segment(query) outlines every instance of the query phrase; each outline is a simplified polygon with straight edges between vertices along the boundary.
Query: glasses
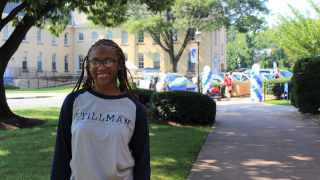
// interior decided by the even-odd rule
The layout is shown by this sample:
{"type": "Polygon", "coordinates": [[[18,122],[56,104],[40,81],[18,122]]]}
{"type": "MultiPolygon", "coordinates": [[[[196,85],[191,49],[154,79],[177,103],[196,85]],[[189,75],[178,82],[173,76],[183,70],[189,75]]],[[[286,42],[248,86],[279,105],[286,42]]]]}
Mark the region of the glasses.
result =
{"type": "Polygon", "coordinates": [[[108,65],[113,65],[114,63],[119,61],[121,59],[117,60],[113,59],[109,58],[105,60],[89,60],[89,65],[92,67],[100,67],[98,66],[103,65],[105,67],[110,66],[108,65]]]}

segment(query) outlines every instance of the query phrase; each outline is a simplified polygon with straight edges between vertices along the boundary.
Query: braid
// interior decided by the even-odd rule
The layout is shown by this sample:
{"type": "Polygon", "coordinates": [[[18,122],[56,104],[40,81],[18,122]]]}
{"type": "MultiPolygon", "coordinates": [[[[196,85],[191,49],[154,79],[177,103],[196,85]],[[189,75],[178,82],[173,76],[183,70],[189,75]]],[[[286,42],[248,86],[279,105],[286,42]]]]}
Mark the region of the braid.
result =
{"type": "Polygon", "coordinates": [[[125,63],[125,58],[124,54],[122,50],[114,41],[106,39],[101,39],[92,45],[83,61],[83,63],[81,69],[81,74],[73,90],[74,91],[79,89],[81,85],[84,75],[84,71],[86,70],[87,77],[85,82],[83,83],[82,88],[86,90],[91,89],[94,83],[94,81],[90,73],[89,68],[88,57],[92,50],[93,49],[99,46],[104,45],[113,47],[117,55],[121,57],[118,63],[119,65],[119,70],[117,76],[119,80],[120,84],[119,87],[120,91],[127,92],[128,92],[130,96],[137,99],[138,97],[134,91],[132,89],[128,80],[127,73],[128,71],[132,81],[132,76],[129,70],[126,68],[125,63]]]}

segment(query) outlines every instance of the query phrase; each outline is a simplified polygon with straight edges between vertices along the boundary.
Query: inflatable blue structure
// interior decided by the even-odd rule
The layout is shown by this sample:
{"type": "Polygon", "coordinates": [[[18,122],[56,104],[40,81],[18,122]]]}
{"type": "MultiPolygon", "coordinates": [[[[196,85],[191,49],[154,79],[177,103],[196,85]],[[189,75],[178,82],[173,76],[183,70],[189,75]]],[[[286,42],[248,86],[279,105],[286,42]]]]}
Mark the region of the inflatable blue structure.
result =
{"type": "Polygon", "coordinates": [[[250,100],[253,102],[261,102],[262,100],[262,79],[260,73],[260,67],[257,63],[253,65],[252,68],[253,71],[251,72],[250,87],[250,100]]]}

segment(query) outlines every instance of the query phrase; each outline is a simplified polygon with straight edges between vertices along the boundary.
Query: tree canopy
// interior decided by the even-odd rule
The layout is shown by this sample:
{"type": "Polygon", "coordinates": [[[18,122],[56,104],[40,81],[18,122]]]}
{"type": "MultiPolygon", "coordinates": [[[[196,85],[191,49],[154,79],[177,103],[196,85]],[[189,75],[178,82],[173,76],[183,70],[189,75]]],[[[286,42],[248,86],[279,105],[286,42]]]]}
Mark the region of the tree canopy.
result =
{"type": "MultiPolygon", "coordinates": [[[[292,12],[294,16],[293,17],[279,16],[280,20],[279,25],[278,23],[279,36],[275,37],[277,42],[279,46],[285,47],[287,53],[295,58],[299,58],[314,57],[320,55],[320,20],[319,16],[312,18],[308,15],[304,15],[296,9],[290,6],[292,12]]],[[[308,1],[316,12],[320,15],[320,4],[318,4],[312,0],[308,1]]]]}
{"type": "MultiPolygon", "coordinates": [[[[157,2],[158,4],[157,8],[150,8],[147,6],[136,2],[127,4],[125,8],[127,11],[127,20],[124,24],[125,27],[129,32],[134,33],[142,30],[151,34],[152,37],[169,56],[172,64],[172,71],[176,72],[177,68],[177,64],[184,50],[188,44],[193,38],[194,34],[197,29],[201,31],[213,31],[219,29],[223,26],[227,28],[232,27],[236,28],[239,32],[246,32],[254,28],[260,27],[264,22],[263,18],[259,18],[261,13],[269,13],[264,3],[268,0],[245,0],[241,1],[235,0],[174,0],[168,0],[163,2],[157,2]],[[176,39],[177,31],[182,34],[179,46],[174,43],[176,39]]],[[[103,9],[108,8],[105,6],[99,6],[101,13],[90,15],[90,19],[95,23],[102,25],[108,25],[108,20],[103,21],[102,18],[104,16],[103,9]]],[[[155,1],[151,1],[149,2],[156,3],[155,1]]]]}
{"type": "Polygon", "coordinates": [[[285,52],[285,48],[277,45],[274,38],[279,36],[278,30],[271,28],[273,29],[265,29],[261,31],[242,33],[237,32],[235,29],[229,29],[228,33],[227,54],[227,64],[228,70],[236,71],[238,68],[238,58],[240,59],[240,68],[250,68],[256,62],[260,63],[262,68],[273,68],[273,62],[277,63],[279,67],[283,69],[290,68],[291,66],[289,59],[290,58],[285,52]]]}

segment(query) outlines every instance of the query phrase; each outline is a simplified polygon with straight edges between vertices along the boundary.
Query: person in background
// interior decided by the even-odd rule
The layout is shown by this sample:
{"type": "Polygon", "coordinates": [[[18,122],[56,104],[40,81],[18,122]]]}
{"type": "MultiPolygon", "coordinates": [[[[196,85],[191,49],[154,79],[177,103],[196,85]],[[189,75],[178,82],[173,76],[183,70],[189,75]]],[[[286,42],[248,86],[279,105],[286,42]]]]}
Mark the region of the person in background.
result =
{"type": "Polygon", "coordinates": [[[161,85],[161,90],[159,91],[163,92],[167,91],[170,86],[171,88],[170,83],[167,78],[168,71],[166,70],[165,70],[161,73],[160,78],[160,83],[162,86],[161,85]]]}
{"type": "Polygon", "coordinates": [[[224,82],[226,85],[225,91],[227,96],[227,100],[230,100],[231,95],[232,91],[231,93],[232,89],[232,81],[230,77],[229,77],[227,73],[225,73],[224,76],[225,76],[224,78],[224,82]]]}
{"type": "Polygon", "coordinates": [[[65,99],[60,112],[56,142],[51,174],[50,180],[117,180],[122,179],[133,180],[150,180],[150,175],[151,171],[150,164],[149,137],[148,124],[145,111],[142,106],[135,98],[137,97],[131,88],[127,78],[127,69],[125,65],[125,57],[123,51],[113,40],[101,39],[91,46],[83,62],[81,75],[73,91],[65,99]],[[82,82],[85,71],[88,77],[82,82]]]}
{"type": "Polygon", "coordinates": [[[232,71],[229,72],[229,76],[231,79],[231,81],[234,81],[234,77],[232,75],[232,71]]]}
{"type": "Polygon", "coordinates": [[[276,68],[276,70],[273,76],[273,78],[282,78],[282,75],[280,71],[279,72],[279,68],[276,68]]]}

